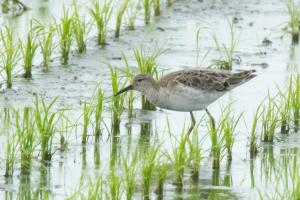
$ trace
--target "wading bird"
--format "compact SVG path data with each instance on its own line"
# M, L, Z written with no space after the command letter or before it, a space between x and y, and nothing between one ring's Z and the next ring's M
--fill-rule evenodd
M189 134L191 133L196 123L193 113L193 111L201 110L205 110L209 116L214 125L214 119L206 107L231 89L241 84L254 77L255 70L248 70L233 72L223 70L205 69L187 69L173 72L163 76L158 80L153 79L152 77L145 74L139 74L135 76L132 83L115 94L118 95L129 90L135 90L141 92L153 104L158 107L165 109L184 112L190 112L192 123L188 133Z

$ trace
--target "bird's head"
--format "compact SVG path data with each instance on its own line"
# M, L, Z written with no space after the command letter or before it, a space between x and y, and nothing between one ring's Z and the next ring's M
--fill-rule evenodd
M132 84L131 84L124 88L119 91L115 94L116 96L129 90L135 90L141 92L143 94L147 93L148 90L153 88L154 86L155 88L156 83L154 79L152 77L145 74L139 74L134 77Z

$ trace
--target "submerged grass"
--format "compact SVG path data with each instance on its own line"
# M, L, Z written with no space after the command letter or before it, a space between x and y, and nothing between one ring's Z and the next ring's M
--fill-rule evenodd
M101 1L101 5L99 1L100 0L91 0L91 7L88 8L88 11L91 16L97 25L98 33L97 39L98 45L101 45L102 47L106 44L107 26L109 22L112 15L112 0L107 0Z
M232 160L232 151L233 145L235 141L235 134L234 136L235 130L236 128L243 114L244 113L239 114L236 119L236 116L235 118L230 107L230 105L226 107L225 108L222 112L221 130L223 133L224 146L227 152L227 156L228 160Z
M160 158L157 163L156 165L157 179L157 186L156 193L161 196L163 195L163 190L166 179L168 175L169 170L169 166L167 162L160 156Z
M65 9L65 6L63 9L63 15L60 20L60 24L55 21L56 27L59 37L59 43L61 58L61 63L64 65L68 64L69 58L70 49L71 49L73 30L72 32L73 17L69 15L69 11Z
M33 21L31 21L30 28L29 32L27 34L26 39L23 43L21 39L19 42L20 44L21 54L23 58L24 77L27 78L31 78L32 76L32 63L37 49L39 45L37 39L38 34L38 30L41 28L37 26L35 28L33 25Z
M122 198L122 194L121 185L122 181L120 177L119 176L115 174L115 170L114 166L113 166L110 171L110 173L108 177L109 185L109 193L106 194L106 199L117 200L123 199Z
M161 8L160 3L161 5L160 0L152 0L152 1L154 8L154 12L155 16L159 16L161 11L160 6Z
M32 155L37 145L36 136L35 122L33 113L31 109L27 107L25 107L23 111L23 116L21 117L19 112L17 110L16 113L16 125L15 123L16 134L18 139L19 147L21 155L21 172L23 173L27 173L30 171Z
M124 0L124 1L121 5L121 6L118 10L116 21L115 37L117 38L119 37L122 21L123 16L128 7L131 0Z
M86 49L86 45L87 35L89 30L87 21L86 20L84 17L79 16L78 6L76 2L74 0L73 8L74 12L73 13L72 27L73 33L77 47L78 54L79 53L83 53Z
M213 39L218 53L219 53L219 59L215 60L215 63L218 68L228 70L232 70L233 61L234 57L234 53L238 44L237 33L236 35L236 30L233 19L231 20L227 19L230 31L230 41L229 45L223 44L225 43L220 44L216 36L217 35L213 35Z
M150 188L153 178L155 171L156 161L158 156L159 148L160 150L160 145L155 146L157 147L150 147L149 149L142 153L141 164L141 172L143 188L143 195L145 199L149 199L150 197Z
M55 31L56 31L54 26L53 25L49 25L47 28L44 26L42 26L40 36L38 40L39 45L43 59L43 63L42 63L44 72L49 70L49 65L54 48L54 44L53 40Z
M14 44L13 33L13 29L7 26L4 26L3 30L1 30L0 35L1 37L2 49L0 52L1 62L1 66L4 70L6 75L6 82L7 88L12 88L12 80L13 70L17 64L19 59L20 51L17 45Z
M291 34L292 38L292 43L293 43L297 44L299 41L299 31L300 25L299 21L300 17L300 3L298 0L297 4L294 0L288 0L287 4L288 14L289 12L290 19L286 28L289 33Z
M55 112L51 111L51 110L58 98L55 98L47 105L44 99L37 96L35 102L35 119L37 128L39 133L39 137L41 148L42 153L41 151L42 160L45 161L50 161L52 157L53 153L52 148L52 143L54 135L56 131L55 126L57 122L56 118L57 112Z
M272 98L269 93L267 101L268 99L267 105L264 105L263 107L262 122L262 131L261 129L262 136L261 134L262 139L260 139L264 142L271 142L272 144L274 137L276 128L277 128L279 124L278 107L274 99L274 97Z
M4 176L7 177L5 178L13 176L14 171L15 167L15 163L17 158L17 151L18 141L15 134L11 134L13 135L7 135L6 148L6 157L4 163L5 161L5 172Z
M91 121L92 112L92 108L90 104L86 102L84 102L83 115L83 128L82 139L82 143L83 145L87 143L88 131L88 127Z
M149 24L150 23L151 13L151 5L152 1L150 0L142 0L143 2L144 14L144 18L145 24Z
M139 4L139 1L133 0L131 0L128 7L127 11L126 11L128 23L128 29L130 30L134 30L135 28L135 23L137 16Z
M110 70L111 74L111 79L112 91L113 93L111 99L112 97L112 104L111 108L112 114L112 126L113 130L119 130L120 120L121 122L121 116L124 110L123 104L124 104L125 97L124 94L121 94L117 96L115 94L120 90L118 89L124 86L124 84L120 86L120 80L116 69L113 69L111 65L109 65Z
M126 194L126 198L127 200L131 200L133 197L136 185L137 185L136 178L137 170L138 156L138 152L136 149L131 159L130 161L129 158L124 158L123 161L123 168L125 173L124 176L125 190Z
M103 103L104 97L102 89L99 86L97 93L97 99L95 107L95 114L94 112L95 118L95 140L98 141L99 141L100 136L101 132L102 113L103 109Z

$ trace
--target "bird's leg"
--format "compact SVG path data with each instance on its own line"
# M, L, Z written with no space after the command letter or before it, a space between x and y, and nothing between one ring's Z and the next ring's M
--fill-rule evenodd
M215 121L213 117L207 108L205 110L208 115L209 116L212 129L215 130Z
M188 134L189 136L192 131L196 123L194 116L192 112L190 112L190 114L192 121L191 127L189 129L187 134Z

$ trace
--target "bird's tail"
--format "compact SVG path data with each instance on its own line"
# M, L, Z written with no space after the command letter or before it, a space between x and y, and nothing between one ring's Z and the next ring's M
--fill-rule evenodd
M251 79L257 75L253 73L257 72L255 71L257 70L243 70L243 71L235 73L232 74L227 80L227 81L230 85L234 85L239 84L246 81Z

